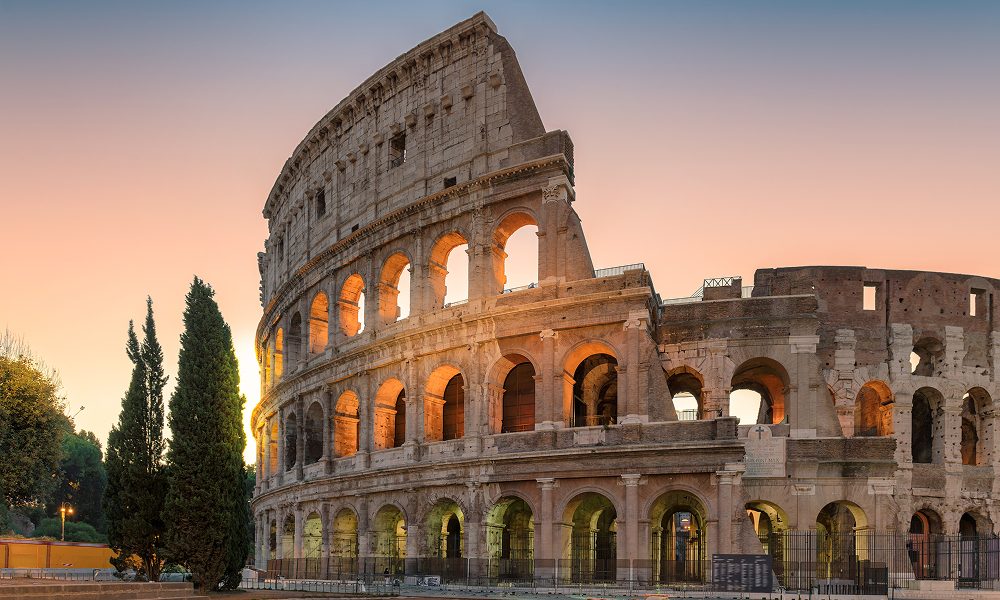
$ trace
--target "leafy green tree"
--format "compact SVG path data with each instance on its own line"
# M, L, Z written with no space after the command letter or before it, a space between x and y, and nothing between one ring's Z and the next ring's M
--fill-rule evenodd
M56 486L56 478L52 475L58 471L62 436L63 404L58 395L58 378L33 357L25 344L7 331L0 337L0 504L5 506L0 512L0 531L7 529L7 508L44 501Z
M238 391L239 377L230 328L223 319L210 286L195 276L187 297L176 387L170 400L169 423L173 437L167 454L169 486L164 513L169 515L166 542L170 559L189 568L197 589L205 591L236 586L247 555L246 533L249 509L245 499L245 475L242 454L246 441L242 423L242 413L245 400Z
M131 321L129 325L126 352L134 366L128 390L122 401L122 408L117 425L109 433L106 465L108 481L103 506L107 520L109 545L118 553L116 567L122 569L132 566L132 557L138 557L144 575L151 581L157 581L163 565L162 553L164 525L163 506L167 483L163 458L163 389L167 380L162 368L162 350L157 339L151 299L147 298L147 314L143 328L144 340L140 346Z
M51 517L58 516L59 507L65 502L74 507L76 519L90 524L99 532L104 531L106 526L102 505L102 500L107 482L107 476L102 458L102 451L100 442L92 432L82 431L78 434L71 431L64 435L62 443L62 457L59 470L60 478L56 489L46 507L46 513Z
M107 537L99 533L90 523L67 520L65 526L65 541L100 543L107 543ZM45 517L30 536L34 538L51 538L57 540L61 538L61 519L57 517Z

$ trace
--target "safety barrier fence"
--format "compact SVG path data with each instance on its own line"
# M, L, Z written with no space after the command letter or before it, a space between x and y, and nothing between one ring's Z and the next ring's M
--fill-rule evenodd
M919 579L953 581L956 588L1000 590L1000 538L993 536L968 536L920 535L898 532L860 530L837 534L820 531L786 531L760 536L762 554L698 558L697 553L673 544L659 549L660 560L631 560L608 558L539 559L525 558L351 557L276 559L268 561L264 577L270 579L362 582L368 584L460 585L490 587L614 587L634 589L670 588L739 591L753 591L760 588L811 591L827 594L886 594L890 588L906 588Z

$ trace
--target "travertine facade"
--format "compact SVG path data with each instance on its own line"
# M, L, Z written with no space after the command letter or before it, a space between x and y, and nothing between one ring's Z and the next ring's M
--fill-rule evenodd
M721 553L761 553L760 533L788 530L831 532L879 530L925 533L992 532L997 519L993 412L1000 333L993 321L995 279L835 266L759 270L751 293L737 279L708 280L701 296L662 303L642 265L595 270L573 202L573 146L566 131L545 132L511 47L481 13L412 49L375 74L317 123L287 161L264 207L271 234L259 258L264 312L256 335L264 397L252 415L258 453L258 489L254 500L259 562L283 557L465 557L499 559L597 559L627 559L643 565L646 578L698 578L675 565ZM538 227L538 280L533 287L504 291L505 244L514 230ZM468 243L469 299L445 306L447 258ZM740 424L728 414L733 390L752 390L761 396L760 425ZM409 316L398 320L398 281L405 268L411 276ZM681 397L696 403L696 410L676 410ZM865 311L865 285L875 308Z

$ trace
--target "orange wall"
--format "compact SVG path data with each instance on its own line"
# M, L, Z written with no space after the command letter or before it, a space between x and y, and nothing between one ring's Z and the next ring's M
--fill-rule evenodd
M107 545L72 542L62 542L38 540L0 539L0 568L111 568L109 559L115 555Z

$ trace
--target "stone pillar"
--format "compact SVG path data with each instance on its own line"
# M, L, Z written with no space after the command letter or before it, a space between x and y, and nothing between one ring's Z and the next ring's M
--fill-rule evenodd
M482 385L482 396L484 400L483 411L484 416L482 421L480 430L483 435L490 435L502 432L503 422L503 395L504 391L503 387L491 382L487 382Z
M618 556L629 561L635 561L640 558L639 551L640 544L639 533L639 501L638 486L642 483L640 474L622 474L620 484L625 486L625 515L619 515L619 519L624 518L625 541L624 548L624 557ZM630 578L635 574L629 573L624 573Z
M304 556L303 543L304 545L304 512L301 504L296 504L294 508L294 545L293 558L299 559Z
M263 456L264 452L264 432L262 427L257 435L254 436L254 442L257 446L256 450L255 479L255 486L254 495L259 495L263 487L264 475L263 466L264 460Z
M323 422L323 448L321 461L324 473L329 474L333 473L333 461L334 457L333 448L333 441L335 406L332 391L329 386L324 386L322 392L322 405L324 413Z
M285 437L286 433L285 428L286 416L280 408L277 412L276 417L278 420L278 438L277 443L278 465L278 472L276 475L275 487L280 486L283 482L286 469L285 465L286 457L286 441Z
M477 377L473 370L464 381L463 389L464 415L464 429L463 433L464 447L464 456L476 456L482 451L482 423L484 423L484 407L488 402L481 385L472 383Z
M820 382L815 376L817 370L814 364L816 349L819 340L819 336L789 336L790 351L795 361L794 372L790 373L790 389L785 401L785 412L790 424L790 438L807 438L816 437L816 412L814 408L820 400L817 396Z
M719 530L717 552L724 554L733 553L732 539L734 526L733 519L735 512L733 505L733 488L735 481L739 474L730 469L728 464L725 470L716 472L717 482L717 492L718 512L717 517Z
M555 478L540 478L535 480L541 491L541 499L538 518L537 534L534 539L534 546L535 558L542 559L553 559L558 558L554 552L553 502L552 491L558 484Z
M331 512L329 503L325 502L320 505L321 533L321 559L320 577L324 579L329 579L329 569L330 561L328 560L331 555L332 524L331 521Z
M279 506L276 510L276 558L280 559L284 557L285 550L283 536L284 538L284 526L286 515L286 508L283 506Z
M563 379L562 366L555 364L555 346L558 333L550 329L540 331L540 337L542 341L542 352L540 363L541 389L535 394L536 430L549 430L566 426L562 416L564 403Z
M328 326L327 341L328 355L331 356L336 352L336 344L340 330L339 313L339 297L335 294L339 291L335 287L335 283L331 282L328 289L326 290L328 299Z
M648 319L648 314L644 311L630 311L628 318L624 325L625 335L625 355L618 369L624 370L624 381L620 380L618 401L619 407L619 422L623 424L648 422L648 412L645 406L640 406L643 402L644 395L640 392L644 387L640 375L640 356L641 334L645 329L645 324ZM621 393L624 389L625 393L623 398Z
M373 393L370 374L366 372L361 378L359 389L359 405L358 416L360 421L358 445L358 449L354 465L358 468L364 469L370 465L370 455L373 450L374 438L374 410Z
M254 556L254 566L259 569L265 568L262 563L264 559L264 548L265 534L264 524L266 521L266 513L263 511L256 513L255 522L255 533Z

